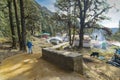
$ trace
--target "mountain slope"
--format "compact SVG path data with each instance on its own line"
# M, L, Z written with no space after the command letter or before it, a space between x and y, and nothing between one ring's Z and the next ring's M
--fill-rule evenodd
M114 34L120 29L116 28L109 28L111 29L113 34Z
M27 31L31 34L33 34L37 32L39 32L39 33L44 29L46 31L50 31L49 25L51 20L51 16L52 17L54 13L51 12L51 11L44 7L40 7L42 6L39 4L34 0L24 0L25 10L25 18ZM5 0L1 0L0 3L1 7L0 5L0 37L9 36L9 37L11 36L10 29L10 23L8 15L9 16L8 12L7 3L7 1ZM16 27L16 23L14 10L14 6L12 5L13 8L12 9L13 16L12 16L14 23L14 24ZM19 2L18 0L17 5L18 10L19 22L20 20L20 13ZM17 28L16 31L17 33ZM52 23L51 21L51 25ZM54 27L54 24L53 25Z

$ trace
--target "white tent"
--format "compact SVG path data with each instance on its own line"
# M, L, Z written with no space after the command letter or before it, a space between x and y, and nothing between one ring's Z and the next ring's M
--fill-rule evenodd
M104 31L101 29L95 29L92 34L92 42L91 40L92 47L100 48L105 49L106 49L107 45L107 43L104 35Z
M102 30L95 29L92 34L92 38L93 40L104 41L106 40L104 36L104 31Z

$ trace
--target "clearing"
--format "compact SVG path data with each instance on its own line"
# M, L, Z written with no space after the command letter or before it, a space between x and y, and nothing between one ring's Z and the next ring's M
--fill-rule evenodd
M34 46L33 47L33 54L29 54L17 51L18 50L11 50L5 47L6 48L2 48L1 46L0 54L3 58L4 56L1 54L6 54L12 57L6 57L2 62L0 65L0 80L120 80L120 68L115 67L107 64L103 61L101 61L95 58L90 58L88 54L85 52L83 56L84 56L84 61L85 75L83 76L74 72L67 72L46 61L41 58L41 48L48 46L52 46L51 45L46 43L43 39L35 38L33 42ZM16 54L18 55L15 55Z

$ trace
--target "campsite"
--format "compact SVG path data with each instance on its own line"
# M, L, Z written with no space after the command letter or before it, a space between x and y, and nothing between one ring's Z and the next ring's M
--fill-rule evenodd
M119 12L119 1L117 0L113 4L112 0L1 0L0 3L0 61L0 80L120 80L120 24L120 20L118 16ZM106 21L108 22L103 22Z

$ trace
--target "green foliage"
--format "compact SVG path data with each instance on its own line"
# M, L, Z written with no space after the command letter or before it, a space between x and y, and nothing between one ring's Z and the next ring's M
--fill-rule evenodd
M0 33L1 33L0 37L9 37L10 31L9 23L8 18L8 13L7 9L6 5L7 7L5 0L1 0L0 3L1 4L0 9Z
M96 23L97 25L97 22L107 19L110 19L105 16L105 15L111 7L110 6L107 2L107 0L57 0L56 3L56 7L58 7L59 11L60 9L62 13L63 11L67 13L68 19L69 20L72 22L74 22L75 19L71 19L73 18L72 17L76 18L77 21L78 20L79 22L79 34L80 38L78 39L80 39L79 46L81 49L83 46L83 36L85 32L86 27L93 27ZM79 18L79 20L77 19ZM70 34L70 31L69 32Z
M40 20L40 10L36 5L35 1L33 0L28 0L30 1L26 0L25 1L25 12L26 22L27 30L30 31L32 30L30 29L34 30L36 30L34 29L39 30L38 27L38 25L41 25L39 24ZM38 29L36 29L36 28L37 28Z
M55 26L61 23L59 22L57 22L56 19L54 19L52 18L56 16L52 15L55 13L50 12L47 8L43 7L42 7L34 0L24 0L25 8L25 20L26 24L27 32L30 32L27 34L31 35L31 34L33 35L37 33L41 33L43 29L44 30L47 32L51 33L51 35L56 34L53 32L58 32L56 31L58 27ZM0 37L11 37L10 28L9 17L7 3L6 1L8 0L1 0L0 3L1 7L0 5ZM15 27L16 32L17 34L17 30L16 23L13 3L12 4L12 10L13 16L13 20ZM19 22L20 20L20 11L19 4L19 0L17 0L17 4L18 12Z
M119 41L120 41L120 37L119 39L120 35L120 32L118 32L113 35L112 36L112 40Z

